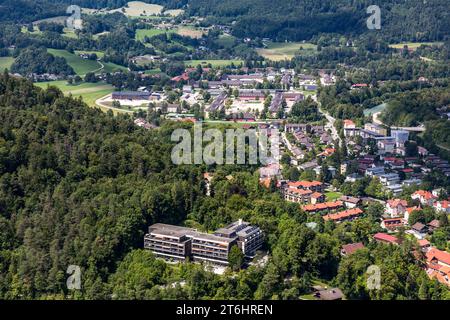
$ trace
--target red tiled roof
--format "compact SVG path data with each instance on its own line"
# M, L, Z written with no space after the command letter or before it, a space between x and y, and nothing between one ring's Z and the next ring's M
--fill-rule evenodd
M437 260L442 263L449 265L450 265L450 253L433 248L426 253L427 261L430 262L431 262L436 259Z
M330 214L323 216L323 219L326 221L330 220L333 221L337 221L348 218L355 217L363 213L363 211L359 208L354 208L352 209L347 210L334 214Z
M311 198L315 198L315 199L319 198L323 196L323 194L318 192L314 192L311 196Z
M347 244L342 246L342 250L345 251L346 254L351 254L355 252L356 250L364 248L364 246L361 242L357 243Z
M389 235L389 234L382 233L378 233L374 235L374 239L386 242L393 243L397 244L398 243L398 239L394 236Z
M407 201L406 200L398 199L390 199L392 200L388 200L387 203L390 207L399 207L397 206L402 205L404 207L408 206L407 205Z
M305 211L315 211L329 209L333 209L338 208L343 206L343 202L341 201L337 201L333 202L328 202L316 204L311 204L303 206L302 209Z
M297 188L299 187L304 188L308 188L322 185L322 182L318 181L298 181L294 182L290 181L289 183L288 181L288 186L293 188Z
M436 198L431 192L422 190L419 190L412 194L414 195L411 196L418 196L427 200L433 199Z

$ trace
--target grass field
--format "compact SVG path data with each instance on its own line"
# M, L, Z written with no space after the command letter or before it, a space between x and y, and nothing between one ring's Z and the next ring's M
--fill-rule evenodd
M233 63L235 65L243 64L243 60L186 60L184 64L188 67L195 67L199 65L199 64L205 67L210 64L214 67L222 67L229 66Z
M388 46L395 49L402 49L406 44L410 50L415 50L421 46L422 45L426 45L430 46L435 45L439 46L443 45L443 42L404 42L406 43L392 44Z
M110 73L116 72L121 70L124 71L128 70L126 67L109 62L103 62L101 63L105 66L104 67L101 71L101 72Z
M310 43L296 42L286 43L282 43L268 42L266 48L261 48L257 49L258 54L259 54L265 58L274 61L289 60L293 58L296 54L303 55L311 55L316 53L317 47L316 45ZM302 48L302 50L299 49Z
M48 48L48 52L52 55L65 58L68 64L74 69L75 73L83 77L86 73L98 71L102 66L96 61L83 59L77 55L69 52L65 50L49 49Z
M145 38L146 37L150 37L165 33L167 33L176 32L173 30L165 30L153 28L151 29L140 29L136 30L136 34L135 39L139 41L143 41Z
M79 50L75 50L75 54L77 55L82 54L94 54L94 53L96 54L99 59L100 57L100 59L104 57L104 52L100 51L89 51Z
M64 80L60 81L56 81L35 83L36 86L46 89L49 85L58 87L65 95L71 94L75 97L82 97L83 101L91 107L96 106L95 103L96 100L109 94L113 92L114 88L110 85L105 83L83 83L75 85L71 85L67 83L67 81Z
M14 58L10 57L0 57L0 71L2 72L6 69L8 69L9 70L14 61Z
M327 192L325 193L326 201L334 201L340 198L343 194L338 192Z

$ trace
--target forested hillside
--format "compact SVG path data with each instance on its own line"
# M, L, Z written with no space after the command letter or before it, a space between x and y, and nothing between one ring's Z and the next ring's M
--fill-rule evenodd
M379 33L386 38L394 41L405 40L423 41L428 40L442 40L448 33L450 29L450 22L447 0L434 0L430 1L414 0L407 1L399 0L322 0L318 1L306 0L245 0L241 1L227 0L147 0L143 2L163 4L166 8L184 8L189 15L208 17L210 22L223 23L237 22L233 27L233 33L240 37L267 37L277 41L309 39L318 33L329 32L352 34L356 35L371 32L366 26L367 13L366 8L371 5L379 5L381 9L382 21L382 29ZM6 0L3 5L5 9L0 12L0 21L18 21L25 22L38 19L44 16L54 16L62 13L68 4L77 4L83 7L96 8L115 8L123 6L127 0L104 0L100 1L88 0L43 0L37 1L19 0L21 7L25 9L18 13L14 9L17 5L17 1Z

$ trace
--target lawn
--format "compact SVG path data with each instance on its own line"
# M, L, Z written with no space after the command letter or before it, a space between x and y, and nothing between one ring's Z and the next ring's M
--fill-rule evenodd
M187 67L195 67L199 65L199 64L205 67L209 64L210 64L214 67L222 67L229 66L233 63L234 65L238 65L243 64L243 60L186 60L184 62Z
M388 46L395 49L401 49L405 46L403 45L407 45L409 49L414 50L415 50L421 46L422 45L426 45L430 46L434 45L441 46L443 45L443 42L404 42L406 43L392 44Z
M104 66L104 68L98 71L100 72L111 73L116 72L121 70L124 71L128 70L126 67L109 62L102 62L102 63Z
M150 37L165 33L176 32L173 30L165 30L153 28L151 29L140 29L136 30L136 34L135 39L142 42L145 38L146 37Z
M113 92L114 88L110 85L105 83L88 83L72 84L74 85L69 84L64 80L56 81L35 83L36 86L46 89L49 85L58 87L65 95L71 94L75 97L82 97L83 101L91 107L96 106L95 103L96 100L109 94Z
M296 55L311 55L315 54L317 50L317 46L311 43L295 42L283 43L267 42L267 47L257 49L258 54L262 56L267 59L275 61L288 60L292 59Z
M13 63L14 62L14 58L10 57L0 57L0 71L2 72L6 69L10 70Z
M100 70L101 66L97 61L90 60L84 59L77 55L64 50L51 49L47 49L49 53L55 56L61 57L65 58L67 62L74 70L77 75L83 76L89 72L95 72Z
M335 201L340 198L343 194L338 192L327 192L325 193L326 201Z

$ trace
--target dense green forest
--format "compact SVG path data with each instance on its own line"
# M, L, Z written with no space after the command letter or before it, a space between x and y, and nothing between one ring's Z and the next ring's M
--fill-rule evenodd
M168 8L185 8L187 14L208 17L207 21L214 23L229 23L236 21L232 32L239 37L267 37L277 41L309 39L316 34L329 32L351 34L356 35L371 32L366 26L367 13L366 8L371 5L379 5L382 13L382 28L379 34L393 41L408 40L425 41L423 40L443 40L450 29L450 23L447 0L437 0L426 2L419 0L404 1L400 0L379 1L357 0L323 0L319 1L303 0L245 0L237 2L233 0L165 0L149 1L145 2L162 4ZM28 22L45 17L49 17L63 14L65 7L69 4L77 4L83 7L96 8L118 8L125 4L127 0L105 0L101 1L85 0L43 0L37 1L19 0L22 10L14 10L17 5L17 1L8 0L3 3L3 7L0 16L0 21L13 21Z

